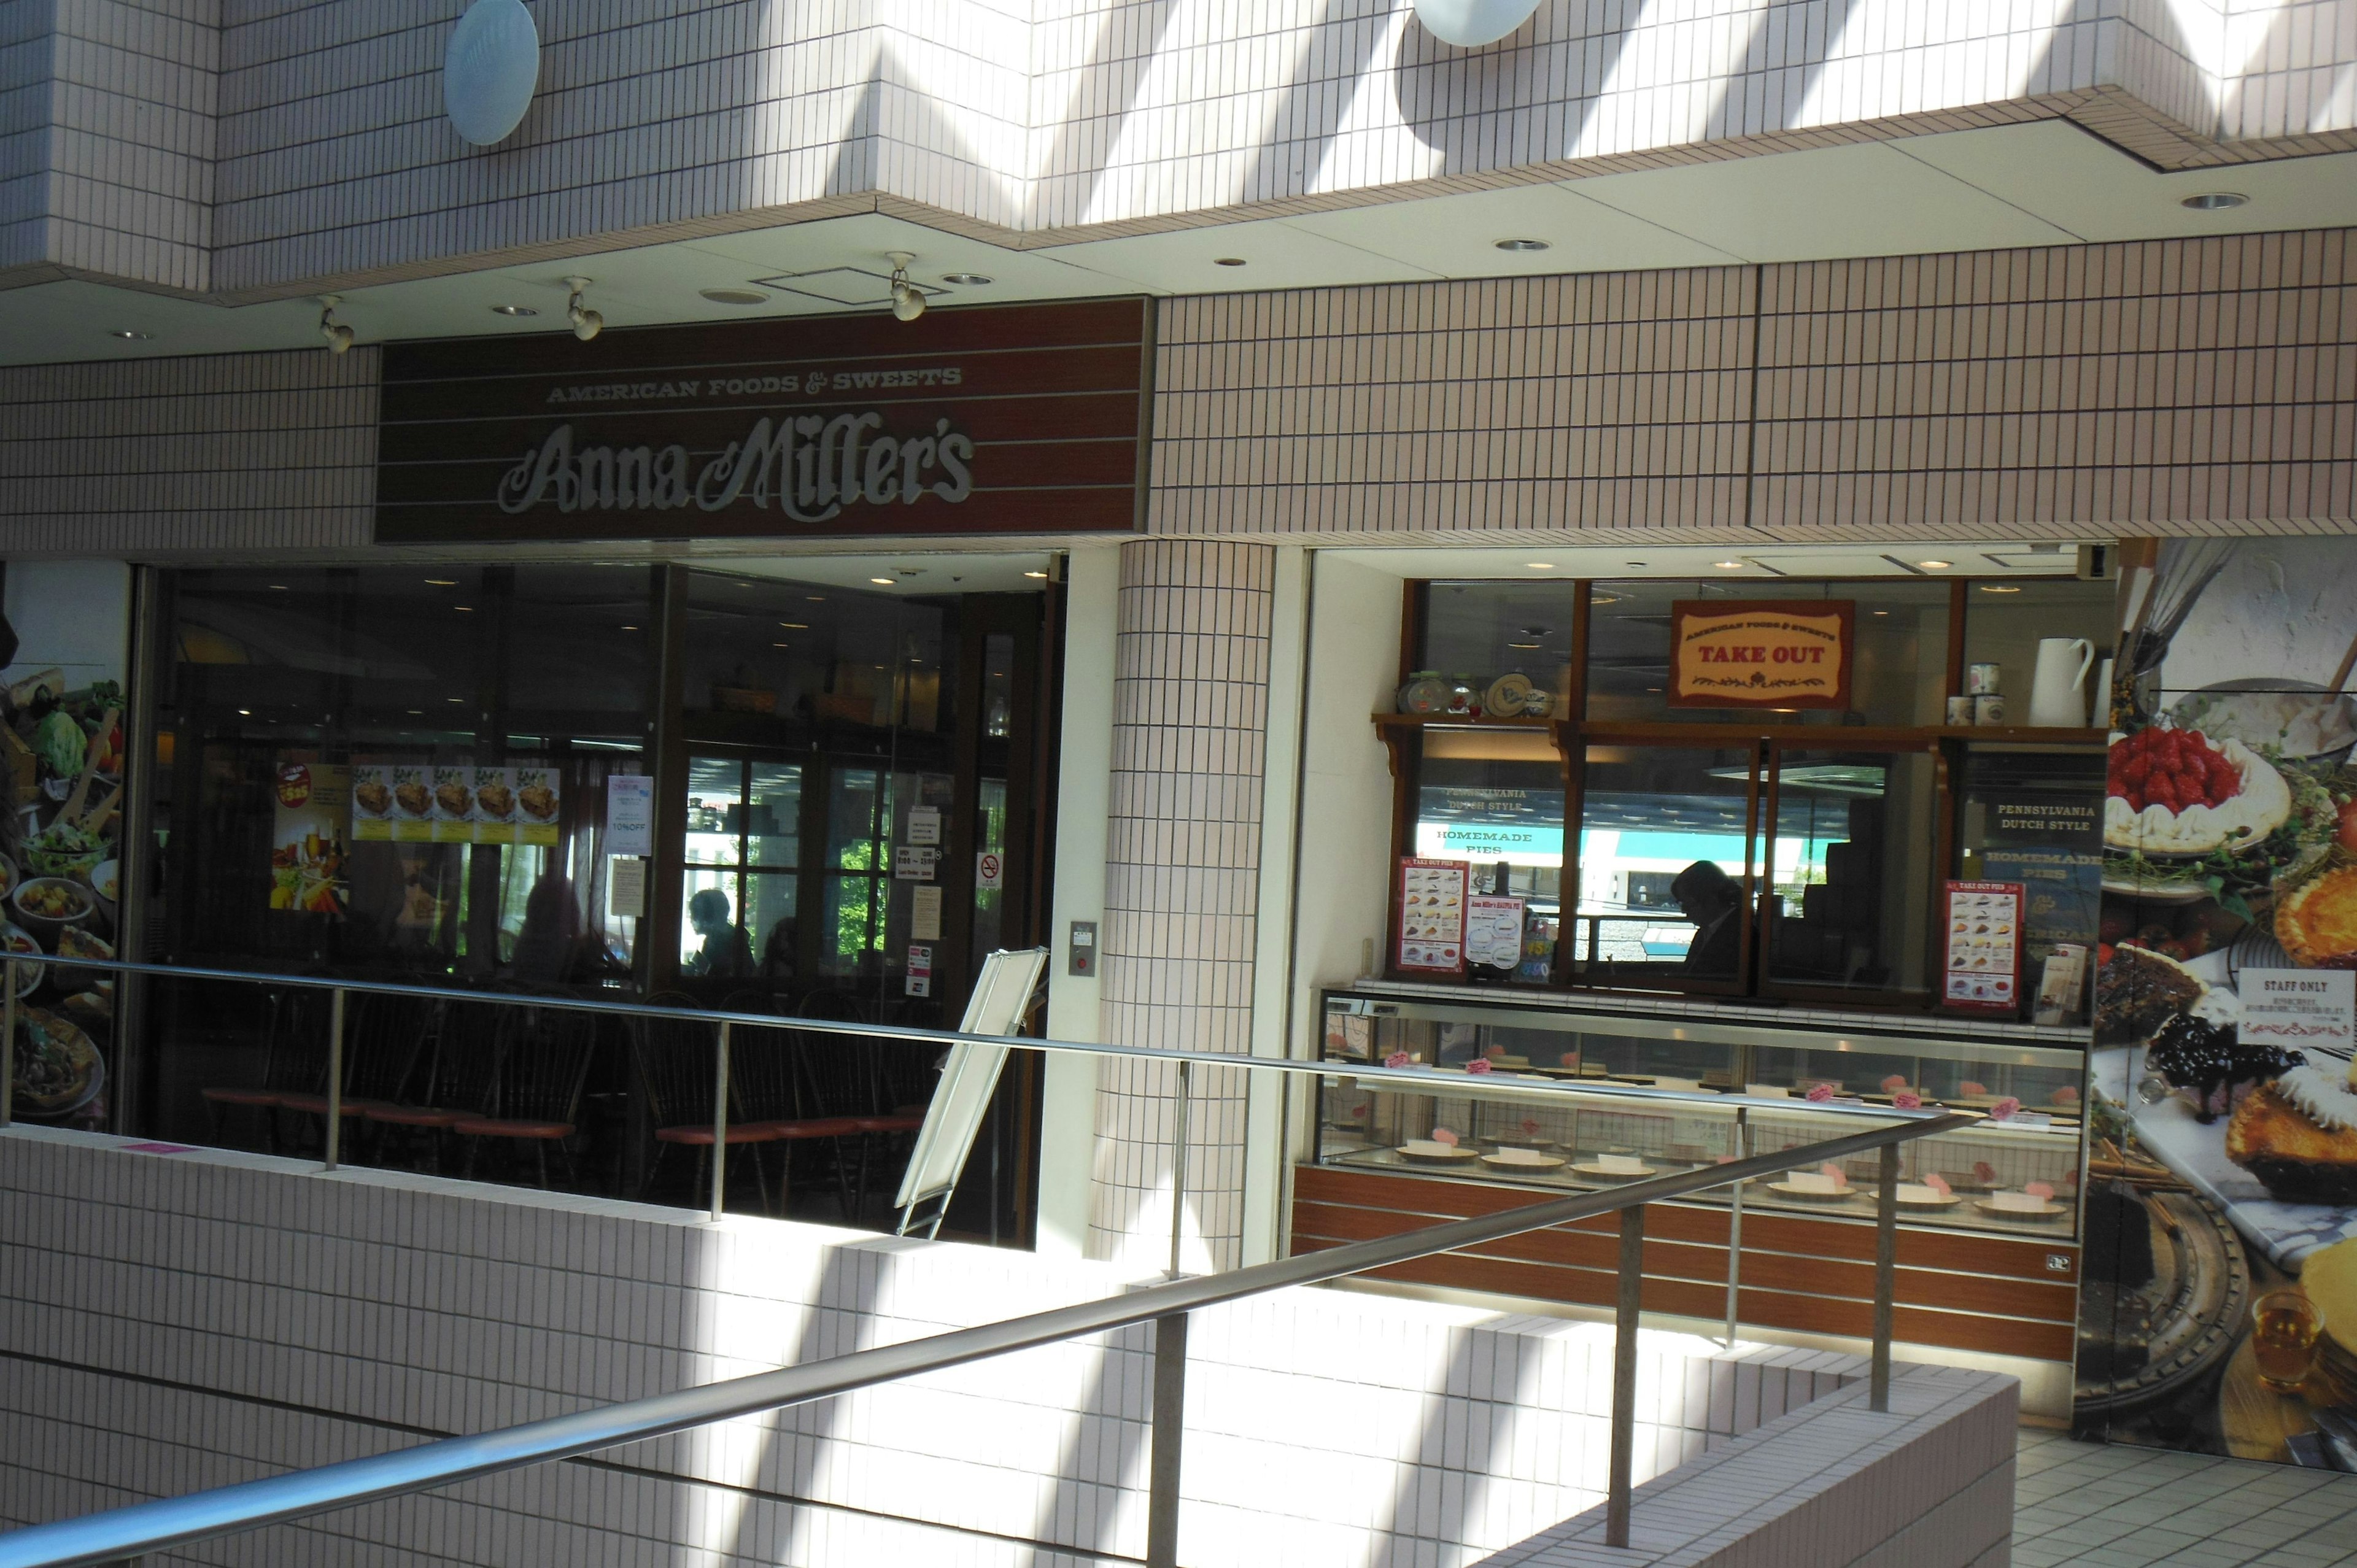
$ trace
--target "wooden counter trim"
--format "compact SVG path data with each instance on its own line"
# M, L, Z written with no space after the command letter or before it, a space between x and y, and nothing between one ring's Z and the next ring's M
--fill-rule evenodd
M1493 1214L1559 1195L1562 1189L1537 1189L1302 1165L1295 1170L1294 1199L1420 1217L1430 1221ZM2024 1239L1909 1226L1902 1221L1897 1240L1900 1265L2067 1284L2078 1279L2079 1248L2068 1236ZM1874 1225L1865 1218L1814 1218L1747 1207L1744 1222L1746 1250L1870 1262L1874 1252ZM1728 1227L1728 1211L1723 1207L1670 1203L1651 1206L1649 1236L1725 1247ZM1565 1228L1617 1235L1617 1220L1601 1216ZM2049 1255L2068 1256L2070 1272L2055 1273L2046 1267Z
M1900 1338L1912 1342L2067 1361L2075 1351L2077 1247L2073 1244L1901 1228L1894 1317ZM1739 1313L1743 1322L1793 1331L1862 1337L1871 1332L1874 1231L1870 1222L1746 1211ZM1291 1232L1296 1253L1398 1234L1451 1219L1491 1214L1530 1204L1540 1190L1304 1165L1297 1168ZM1613 1299L1618 1222L1604 1215L1378 1272L1376 1277L1580 1305L1608 1306ZM1715 1320L1724 1316L1728 1216L1726 1208L1658 1202L1649 1208L1642 1299L1646 1310ZM2049 1256L2068 1258L2070 1273L2048 1272Z

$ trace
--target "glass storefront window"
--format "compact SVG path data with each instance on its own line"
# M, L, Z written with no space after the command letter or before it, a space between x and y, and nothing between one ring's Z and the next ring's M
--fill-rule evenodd
M1771 888L1767 902L1767 975L1771 984L1866 992L1918 993L1926 991L1937 887L1935 758L1928 752L1843 751L1779 747L1772 749L1770 833L1765 849Z
M1746 979L1753 873L1748 842L1756 810L1757 764L1755 748L1615 744L1587 746L1582 792L1576 910L1565 924L1570 972L1586 983L1727 991Z
M791 976L797 965L799 929L795 906L802 768L741 757L705 755L690 758L680 945L680 973L694 980L760 979L772 983Z

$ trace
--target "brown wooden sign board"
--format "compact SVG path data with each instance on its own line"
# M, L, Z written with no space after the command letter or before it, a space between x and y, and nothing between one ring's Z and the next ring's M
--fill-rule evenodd
M1854 602L1846 600L1681 600L1673 602L1670 706L1845 710L1849 704L1854 644Z
M1135 299L931 310L913 323L880 314L609 330L586 344L563 332L390 345L384 349L374 535L381 543L710 538L842 538L1135 532L1141 526L1153 350L1150 302Z

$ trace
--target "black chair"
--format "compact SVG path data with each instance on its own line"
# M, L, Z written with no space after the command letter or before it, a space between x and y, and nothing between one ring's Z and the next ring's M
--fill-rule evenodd
M448 1136L459 1122L488 1113L496 1084L507 1014L520 1009L494 1004L453 1000L442 1004L425 1068L410 1098L391 1105L363 1107L361 1114L383 1143L406 1138L425 1144L427 1169L441 1172Z
M794 1055L808 1090L809 1114L825 1121L848 1123L856 1141L856 1158L846 1195L846 1214L856 1219L863 1209L875 1140L879 1137L912 1136L924 1122L924 1107L889 1104L880 1065L883 1048L876 1039L833 1031L795 1030ZM805 999L800 1016L817 1021L861 1024L869 1021L857 999L843 990L821 990Z
M305 987L271 992L264 1031L264 1069L257 1086L205 1086L199 1092L208 1110L211 1142L221 1143L223 1112L240 1108L258 1110L265 1151L276 1154L280 1144L275 1112L287 1095L317 1093L325 1087L328 1058L327 1033L329 1015L329 993Z
M568 1183L578 1182L568 1142L576 1132L581 1097L599 1036L600 1020L596 1014L571 1009L509 1006L500 1046L492 1094L482 1113L461 1119L448 1129L452 1135L468 1140L463 1173L470 1176L485 1139L533 1148L538 1185L547 1187L546 1152L553 1144L565 1160Z
M344 1058L345 1080L339 1108L341 1118L356 1122L371 1109L395 1110L435 1031L438 1004L431 998L366 993L348 1000ZM330 1109L325 1090L280 1095L276 1108L320 1119L323 1122Z
M641 1197L652 1187L665 1151L673 1146L694 1148L698 1155L694 1196L704 1194L710 1166L716 1081L717 1024L674 1018L635 1019L630 1038L637 1073L645 1096L657 1151L640 1186ZM767 1181L760 1146L780 1137L748 1114L737 1088L741 1059L732 1040L730 1121L726 1130L726 1149L749 1148L754 1158L756 1185L766 1199ZM668 993L649 999L651 1005L693 1009L694 1001L683 993Z

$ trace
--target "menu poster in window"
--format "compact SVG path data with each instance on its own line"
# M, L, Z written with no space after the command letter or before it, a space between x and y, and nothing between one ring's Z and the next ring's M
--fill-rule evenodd
M646 775L616 775L608 776L604 840L605 854L616 856L641 856L654 854L652 822L652 779Z
M274 824L271 855L272 878L270 908L342 918L350 898L344 838L351 800L351 773L350 768L313 761L304 757L281 754L273 769Z
M427 771L432 789L431 801L432 840L437 843L472 843L475 835L475 769L470 762L432 766Z
M2019 1010L2023 885L1986 881L1949 881L1944 884L1945 930L1943 1001L1951 1009L2010 1015Z
M470 771L474 799L474 843L509 845L516 841L516 794L511 768L495 767L477 767Z
M388 842L393 837L393 769L388 765L363 765L351 768L351 838L354 843Z
M522 844L554 846L559 842L558 816L562 801L561 773L551 768L522 765L509 770L515 789L517 842Z
M1468 898L1465 950L1467 963L1511 971L1522 964L1525 900L1516 897L1474 896Z
M423 764L393 764L387 769L392 784L393 806L391 820L393 840L402 843L430 843L435 841L435 800L433 769Z
M1465 940L1469 862L1405 856L1401 861L1399 933L1396 965L1401 971L1461 975L1466 966Z
M1671 706L1800 709L1848 707L1854 643L1854 602L1846 600L1678 600L1672 604L1672 666L1668 702Z

